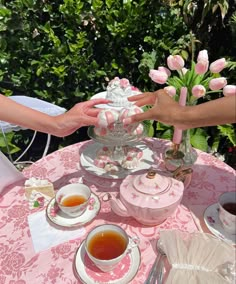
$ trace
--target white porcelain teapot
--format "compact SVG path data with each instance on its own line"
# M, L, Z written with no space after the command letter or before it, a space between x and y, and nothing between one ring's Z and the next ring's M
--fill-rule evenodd
M144 225L156 225L163 222L174 213L181 201L184 190L184 186L183 182L171 177L163 175L160 172L152 170L140 170L126 177L121 184L120 189L120 195L118 199L110 196L109 200L110 200L112 210L118 215L125 217L129 217L131 216Z

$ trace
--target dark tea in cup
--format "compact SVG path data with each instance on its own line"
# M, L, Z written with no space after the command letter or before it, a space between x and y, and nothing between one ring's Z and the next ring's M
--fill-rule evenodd
M77 206L82 204L86 202L87 200L85 196L79 195L72 195L67 197L66 197L62 200L61 205L68 207Z
M105 272L112 271L125 256L138 246L139 241L136 237L130 238L127 234L124 229L119 226L112 224L103 224L92 229L88 234L85 241L85 250L88 256L93 263L101 270Z
M88 244L88 250L91 255L96 258L102 260L108 260L116 258L123 254L127 247L127 239L125 238L119 233L115 231L111 230L106 230L108 231L102 231L95 234L90 240Z
M236 191L231 191L233 192L226 192L220 195L218 202L219 204L219 219L224 229L227 233L234 234L235 236L236 232Z
M236 203L232 202L229 202L222 205L222 206L225 210L231 214L236 215Z

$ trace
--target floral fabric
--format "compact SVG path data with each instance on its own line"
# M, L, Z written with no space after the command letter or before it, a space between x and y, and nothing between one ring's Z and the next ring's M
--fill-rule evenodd
M119 188L120 180L108 179L101 178L84 171L79 165L80 153L92 141L72 145L59 150L38 161L24 171L25 178L34 177L51 181L54 185L55 190L66 184L78 181L82 178L84 183L90 186L93 192L100 197L101 205L101 210L94 220L84 226L87 232L97 225L105 223L114 223L120 225L131 237L136 235L140 238L141 264L137 274L131 282L133 284L139 284L144 283L156 255L155 246L161 229L176 229L189 232L196 232L197 228L189 210L190 207L198 217L202 217L204 211L207 206L216 202L219 195L224 192L234 190L235 184L235 171L227 165L208 154L198 151L198 159L193 168L193 175L190 185L185 191L182 202L174 214L161 225L150 227L142 226L132 218L125 218L115 215L111 210L109 203L102 200L104 193L108 192L112 195L117 195ZM82 241L81 237L70 240L39 253L34 252L28 221L28 215L46 208L36 208L31 211L24 195L24 181L19 182L5 189L4 194L0 194L0 284L45 284L71 284L82 283L75 276L73 272L73 262L76 251ZM148 146L155 152L157 157L169 146L167 141L156 139L145 139Z

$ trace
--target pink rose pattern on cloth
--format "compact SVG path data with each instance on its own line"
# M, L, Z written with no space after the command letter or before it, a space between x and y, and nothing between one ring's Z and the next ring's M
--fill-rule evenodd
M84 258L86 270L86 272L91 279L98 282L106 282L113 281L121 279L124 275L126 275L130 268L131 264L131 259L129 255L126 255L122 261L118 264L112 272L101 272L93 263L85 253L85 258Z
M101 199L107 191L115 197L119 189L119 185L122 180L106 179L92 175L77 166L79 162L79 153L92 142L90 141L72 145L51 154L35 163L24 171L25 178L35 177L42 179L47 179L53 182L55 190L71 181L75 182L83 176L83 181L101 200L101 211L93 221L85 225L87 233L96 225L110 222L121 226L131 236L137 235L140 239L141 263L137 274L130 284L139 284L144 283L156 255L151 242L159 237L160 229L177 229L190 232L198 230L186 205L202 209L199 214L209 205L216 202L219 195L226 191L230 191L234 188L235 174L234 170L222 162L208 154L198 151L197 165L193 167L193 177L190 185L185 191L181 206L179 206L174 215L169 218L161 225L152 227L141 226L132 218L123 219L111 212L109 202L105 202ZM50 284L76 284L81 282L73 274L73 262L76 251L83 240L78 238L59 245L37 254L34 251L27 219L28 214L44 209L38 208L29 210L27 201L24 196L24 184L20 182L15 185L6 189L4 194L0 195L0 284L27 284L31 283ZM157 160L169 145L167 141L158 139L146 138L146 143L155 153L155 157Z

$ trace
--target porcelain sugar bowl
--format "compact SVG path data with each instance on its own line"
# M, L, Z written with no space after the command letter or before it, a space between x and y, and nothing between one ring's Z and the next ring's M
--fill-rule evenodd
M142 224L151 226L159 224L163 222L174 213L181 201L184 190L184 184L180 181L168 176L162 175L158 172L153 170L140 170L129 175L122 181L120 188L120 194L119 198L111 198L110 202L112 210L118 215L125 217L132 217Z

